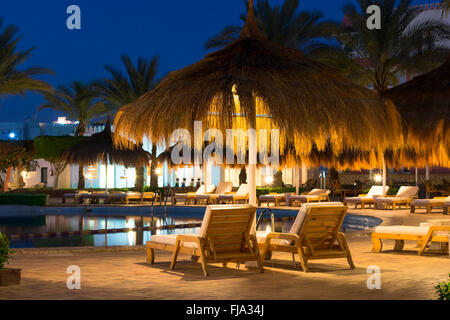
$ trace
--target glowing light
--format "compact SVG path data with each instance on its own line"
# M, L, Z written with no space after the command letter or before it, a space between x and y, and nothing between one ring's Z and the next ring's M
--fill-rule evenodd
M374 176L374 180L379 183L380 182L382 182L382 176L378 174Z
M9 136L10 139L12 139L16 138L16 134L14 132L10 132L8 136Z
M58 117L58 120L52 123L64 125L70 124L73 124L73 122L66 119L68 118L65 117Z
M22 171L21 174L23 178L23 179L27 179L27 172L26 171Z
M93 178L92 174L88 173L87 175L86 173L86 178L88 179L92 179Z
M271 233L271 229L270 225L268 225L265 231L267 235L268 234Z
M155 174L159 176L162 174L162 169L158 167L158 168L155 169Z
M274 180L273 176L266 176L265 178L265 182L268 184L272 184L274 181Z

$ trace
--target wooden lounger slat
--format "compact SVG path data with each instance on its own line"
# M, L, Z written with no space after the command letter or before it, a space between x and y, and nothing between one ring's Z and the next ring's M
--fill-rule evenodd
M266 238L265 243L259 245L262 249L261 253L264 258L269 251L277 251L288 252L299 255L303 271L308 272L307 260L334 258L346 258L351 269L354 269L353 261L344 234L339 231L348 209L346 206L338 205L334 206L326 205L327 206L319 205L314 206L306 205L306 213L301 209L300 214L305 214L303 225L298 234L292 233L269 233ZM272 242L273 239L280 239L285 240L285 244L281 244Z
M147 242L147 260L150 264L154 262L154 249L171 250L173 253L171 269L175 267L177 257L180 252L193 254L200 259L204 275L208 275L207 263L243 262L256 260L260 271L263 272L261 257L259 251L255 236L250 234L250 230L253 222L256 216L256 208L251 206L246 205L241 207L230 206L218 207L212 206L207 208L207 213L205 215L199 235L177 235L175 245L169 245L161 246L161 244L154 241ZM183 242L194 242L198 248L197 250L189 249L183 246Z

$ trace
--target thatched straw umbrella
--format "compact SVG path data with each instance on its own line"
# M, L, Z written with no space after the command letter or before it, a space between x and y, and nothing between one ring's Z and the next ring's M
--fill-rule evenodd
M412 80L385 92L384 95L389 98L394 102L405 121L404 131L405 141L405 149L394 151L392 156L402 162L417 166L427 167L431 165L450 167L450 54L446 62L441 66L430 72L416 77Z
M419 154L423 160L427 160L431 164L448 166L450 153L450 54L446 62L441 66L430 72L416 77L412 80L385 92L384 95L389 98L394 102L405 121L406 141L405 145L414 148Z
M111 131L111 125L110 120L108 117L104 130L91 136L84 138L83 141L71 147L63 154L63 158L67 163L78 164L83 166L93 165L102 161L106 164L106 192L108 189L107 182L108 168L108 164L120 164L126 167L138 167L146 165L150 162L151 158L150 154L135 144L129 144L126 148L114 145L113 140L113 134Z
M308 154L314 144L322 151L328 140L332 140L333 150L341 151L348 144L365 150L375 147L385 148L399 133L399 116L392 103L386 103L372 91L355 85L334 69L309 59L300 51L284 47L264 39L257 27L253 7L253 0L250 0L247 20L238 40L223 49L207 55L204 59L183 69L171 73L153 90L147 93L131 104L120 109L114 123L118 143L129 141L141 141L145 135L153 141L167 140L174 130L182 128L193 132L194 121L202 121L203 128L232 129L280 129L280 148L284 148L288 141L292 141L298 153ZM250 203L257 203L254 181L254 165L250 165L249 183L251 188ZM250 163L256 163L256 136L249 135Z

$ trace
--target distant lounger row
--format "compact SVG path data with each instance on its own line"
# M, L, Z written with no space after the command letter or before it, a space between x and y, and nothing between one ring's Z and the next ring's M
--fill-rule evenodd
M129 204L132 202L140 203L144 203L144 201L154 202L159 200L159 196L152 192L131 192L127 193L123 192L115 192L107 193L103 191L96 191L92 192L86 191L79 191L75 193L68 193L63 195L62 202L65 203L67 199L73 199L75 204L81 204L88 200L91 203L99 203L101 200L105 203L118 203Z
M376 209L399 209L403 206L406 208L410 207L413 214L417 208L425 207L429 214L433 208L443 208L443 213L447 215L450 204L450 197L445 198L441 197L430 199L416 199L418 195L419 189L417 186L401 186L396 195L390 196L386 195L390 188L381 186L372 186L367 194L362 194L356 197L346 197L343 202L345 205L350 204L354 204L356 209L359 205L362 210L368 207L372 207ZM329 202L330 190L322 189L313 189L312 191L298 195L289 193L281 194L275 194L263 195L258 198L258 205L265 203L269 204L272 203L277 206L284 202L287 206L300 206L304 203L321 202Z
M327 203L308 203L301 206L293 225L288 233L256 231L256 207L249 205L212 205L207 207L200 230L197 234L165 235L152 235L146 246L148 263L155 264L155 250L163 250L172 252L172 258L170 268L174 270L179 253L191 255L194 261L200 261L205 276L209 275L208 264L221 263L225 267L230 263L243 263L255 261L258 270L264 273L263 260L269 260L272 252L284 252L291 253L296 268L295 256L298 255L303 272L307 272L309 268L308 262L312 260L342 258L346 259L351 270L355 268L351 253L344 234L340 230L348 209L343 203L329 202ZM401 250L405 240L413 240L418 242L420 256L427 250L432 250L431 244L436 243L440 244L439 251L444 252L448 251L448 245L450 230L450 226L434 224L429 224L418 227L409 227L397 226L376 228L372 236L374 246L373 251L380 252L382 247L381 239L393 239L397 241L396 249Z
M237 203L247 203L249 199L249 188L248 184L241 184L236 192L232 192L233 186L232 182L220 182L218 186L210 185L205 186L205 185L200 186L198 190L192 193L176 194L174 195L172 200L174 205L181 202L185 204L197 204L228 203L236 204Z

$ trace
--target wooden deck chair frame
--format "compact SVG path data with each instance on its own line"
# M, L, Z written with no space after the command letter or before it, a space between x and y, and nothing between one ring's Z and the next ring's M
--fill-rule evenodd
M240 263L244 263L248 261L256 261L260 272L264 272L263 265L255 235L251 235L251 230L255 220L256 212L256 208L251 206L240 207L240 206L226 208L222 206L209 206L210 213L203 222L205 226L204 236L198 235L177 235L175 245L165 244L150 241L146 243L147 257L147 262L153 265L155 257L154 249L172 251L171 270L175 268L177 258L179 253L185 253L193 256L194 260L198 259L201 264L205 278L209 274L207 265L211 263L222 263L225 267L229 262ZM183 242L197 243L197 249L183 246Z
M330 190L326 190L326 192L318 195L310 195L308 191L299 195L302 196L310 196L308 197L298 199L295 195L290 197L289 196L289 201L288 206L296 206L293 204L297 203L301 205L300 206L304 203L312 203L319 202L317 203L324 202L330 202L330 197L331 192Z
M261 256L265 257L273 251L287 252L292 254L294 259L295 254L299 255L302 268L304 272L309 272L308 263L309 260L341 258L346 258L351 270L355 268L349 247L344 234L340 230L348 209L347 207L339 206L328 206L324 207L313 207L309 208L299 234L289 233L277 233L273 232L268 234L264 244L260 244L261 252ZM283 245L271 243L273 239L287 240L290 244Z
M443 200L441 201L431 201L426 204L426 213L429 214L432 212L433 208L444 208L444 212L442 213L446 214L445 211L445 206L448 198L446 197L434 197L433 200ZM413 200L410 204L410 213L415 213L418 208L422 208L424 206L415 204Z
M418 254L423 255L428 245L432 242L441 242L441 250L444 254L448 250L449 240L449 235L435 235L436 232L450 232L450 226L431 226L428 231L427 235L420 235L395 233L372 233L372 242L373 246L372 251L378 253L382 252L383 246L382 240L395 240L394 251L402 251L404 247L405 241L409 240L418 242Z

